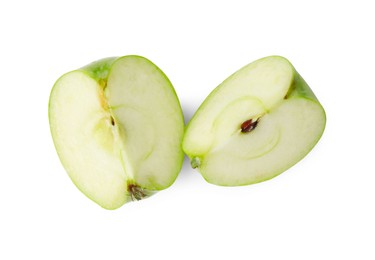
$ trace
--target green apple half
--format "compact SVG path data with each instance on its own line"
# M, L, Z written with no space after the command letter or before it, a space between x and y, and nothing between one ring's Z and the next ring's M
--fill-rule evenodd
M190 157L193 168L197 168L208 182L219 185L228 186L247 185L267 180L278 175L300 161L315 145L323 134L326 119L324 110L309 87L286 58L276 56L271 56L256 61L244 67L229 77L208 96L188 124L183 141L183 150Z
M118 58L109 58L100 60L80 69L67 73L57 80L51 92L49 106L49 116L51 132L57 152L62 163L73 182L85 195L106 209L116 209L128 201L141 199L151 195L156 191L169 187L175 180L181 168L183 160L183 152L181 146L184 130L183 115L179 101L172 85L164 73L154 64L145 58L138 56L126 56Z

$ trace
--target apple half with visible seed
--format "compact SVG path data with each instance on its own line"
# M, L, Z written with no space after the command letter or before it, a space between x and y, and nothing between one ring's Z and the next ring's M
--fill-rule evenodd
M271 56L256 61L244 67L229 77L210 94L199 108L187 126L183 142L183 150L190 157L193 168L197 168L205 179L211 183L224 186L235 186L252 184L267 180L280 174L295 164L308 154L323 134L326 120L325 111L309 87L287 59L277 56Z
M183 158L183 152L181 146L184 130L184 123L181 107L173 86L163 72L148 59L138 56L125 56L118 58L109 58L100 60L80 69L67 73L57 80L51 92L49 106L49 117L51 132L58 155L69 176L78 188L88 197L104 208L109 209L115 209L127 202L133 200L139 200L149 196L155 192L169 187L175 180L182 166Z

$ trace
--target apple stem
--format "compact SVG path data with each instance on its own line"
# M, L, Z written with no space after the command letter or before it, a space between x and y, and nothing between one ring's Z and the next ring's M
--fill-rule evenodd
M191 164L192 168L194 169L200 167L200 165L201 163L199 158L198 157L194 157L193 159L192 157Z

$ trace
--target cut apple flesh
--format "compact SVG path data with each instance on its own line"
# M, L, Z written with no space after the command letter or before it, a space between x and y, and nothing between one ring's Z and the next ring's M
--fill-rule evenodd
M187 128L182 147L192 160L193 167L199 168L200 172L207 181L218 185L233 186L251 184L266 180L276 176L292 166L304 157L313 147L317 143L323 132L325 124L325 112L310 89L288 61L281 57L269 57L257 61L243 68L231 76L210 94L193 117Z
M74 71L66 74L57 81L51 94L50 103L50 122L52 135L60 158L66 170L73 181L81 191L104 208L112 209L117 208L128 201L147 197L155 191L166 188L174 182L181 167L183 159L183 153L181 149L181 143L183 135L183 117L179 102L172 86L164 74L152 63L146 59L138 56L127 56L120 58L101 61L80 70Z

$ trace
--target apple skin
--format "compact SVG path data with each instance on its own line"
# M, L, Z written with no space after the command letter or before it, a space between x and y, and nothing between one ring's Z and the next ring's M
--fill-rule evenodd
M279 175L300 161L313 149L320 139L324 131L326 123L326 114L324 109L311 89L289 61L283 57L279 56L270 56L258 60L249 64L233 74L229 77L221 84L213 90L201 105L191 119L186 128L183 143L183 149L184 151L190 159L192 168L197 169L205 180L210 183L221 186L241 186L253 184L265 181L273 178ZM196 118L202 117L203 111L205 110L215 102L210 100L212 100L225 84L235 78L239 72L248 66L254 63L261 62L268 59L280 59L289 64L292 71L292 78L285 96L284 100L280 99L279 103L287 102L291 100L307 100L315 104L320 112L319 124L322 124L319 133L314 138L309 145L309 149L305 151L296 159L285 164L273 173L255 177L251 179L243 178L234 179L227 174L226 178L218 178L212 174L207 174L205 169L207 164L206 159L208 152L210 151L194 147L197 143L193 137L198 119L202 124L202 120ZM240 126L242 122L238 122Z
M294 68L294 72L292 84L290 85L289 90L285 98L286 99L295 98L293 97L299 98L303 98L308 99L317 103L322 109L324 113L324 117L326 122L326 115L324 109L311 89L305 81L295 69Z
M107 58L101 59L97 61L91 63L79 69L79 70L87 72L90 76L98 82L101 83L100 81L107 81L108 75L111 68L111 65L119 58L117 57L109 57ZM140 56L139 56L141 58L145 58Z
M105 209L113 210L118 208L130 201L140 200L148 197L159 191L167 188L173 184L179 173L182 167L184 156L181 145L184 127L182 110L175 90L167 77L157 66L147 59L141 56L133 55L127 56L105 58L91 63L79 69L71 71L61 76L56 82L52 88L49 103L49 114L50 128L56 150L62 164L72 181L79 190L90 199ZM109 110L107 102L104 97L104 90L107 86L107 81L114 63L124 58L135 59L149 64L165 82L169 91L170 96L174 96L176 103L174 111L176 117L180 121L175 130L180 137L180 144L178 149L173 152L176 158L173 173L168 176L169 181L164 181L162 184L150 181L149 183L137 180L136 176L131 176L134 178L129 178L116 195L118 197L107 201L97 197L93 192L89 192L83 184L78 182L76 177L73 177L70 167L67 166L69 163L61 151L61 144L59 144L58 127L57 128L58 121L53 114L56 99L55 95L60 81L74 73L82 73L98 83L102 90L102 106L105 110ZM105 148L112 149L114 144L104 140L101 146ZM102 125L98 130L99 133L108 131ZM119 129L119 137L123 134ZM65 104L59 104L63 106Z

